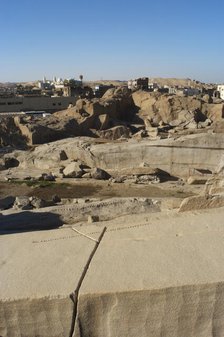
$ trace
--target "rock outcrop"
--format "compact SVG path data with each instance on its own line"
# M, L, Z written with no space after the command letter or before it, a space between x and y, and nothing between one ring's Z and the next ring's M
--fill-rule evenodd
M143 138L141 141L132 139L124 141L111 142L105 143L89 138L71 138L50 143L38 146L34 150L27 153L22 151L15 153L16 158L19 162L19 168L35 168L47 170L59 169L63 169L73 161L79 161L90 168L95 168L97 167L106 171L110 174L114 172L121 172L121 170L135 169L139 167L142 162L146 162L151 170L159 168L173 176L182 177L187 177L191 176L194 170L207 170L210 172L215 172L217 167L217 162L223 153L223 148L224 134L210 134L202 133L200 134L183 136L176 139L148 140Z
M149 93L142 91L137 91L132 94L133 100L135 104L139 109L139 116L144 119L147 118L151 120L155 124L159 125L157 124L161 121L168 124L175 121L180 124L189 121L193 116L196 122L203 121L207 118L211 119L212 121L221 120L224 115L224 103L215 104L206 102L202 99L195 97L185 97L174 95L162 94L158 92Z
M209 129L212 123L223 120L224 114L224 106L223 102L215 103L205 98L195 97L185 97L174 95L162 94L158 92L148 92L140 90L132 93L125 87L109 89L102 98L97 98L91 99L83 98L78 100L75 105L66 110L54 113L53 115L45 118L30 117L16 117L10 122L5 123L0 129L0 137L2 133L2 143L7 142L11 144L20 139L20 143L26 140L29 145L42 144L64 138L82 136L100 137L113 140L122 137L130 137L140 130L134 126L142 126L149 133L145 135L151 137L156 137L160 134L169 136L173 133L168 133L169 129L174 129L179 132L185 129L193 130L198 129Z
M22 134L28 141L28 145L41 144L51 142L56 140L73 136L79 136L80 132L77 121L73 118L66 117L62 119L53 115L46 118L15 117L15 124L18 128Z
M13 117L2 117L1 115L0 134L0 148L8 146L12 146L16 148L27 148L27 140L25 134L24 136L15 123Z

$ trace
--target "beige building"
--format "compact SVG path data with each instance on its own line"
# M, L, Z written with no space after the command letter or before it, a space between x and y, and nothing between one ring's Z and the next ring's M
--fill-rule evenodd
M218 85L217 90L220 94L220 97L223 101L224 99L224 84L220 85Z
M46 97L48 96L30 97L17 96L15 97L1 97L0 100L0 113L3 112L9 112L32 111L38 111L38 110L50 112L58 111L60 110L67 109L70 104L75 104L78 98L78 96L68 97Z

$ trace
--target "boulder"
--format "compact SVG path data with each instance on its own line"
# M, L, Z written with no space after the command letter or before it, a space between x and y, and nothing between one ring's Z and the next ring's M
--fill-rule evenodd
M204 193L204 195L209 196L214 196L219 195L223 196L224 194L224 176L222 175L214 174L207 182L205 186Z
M19 165L19 161L16 158L12 157L5 156L4 159L4 163L5 169L16 167L20 166Z
M213 132L216 133L224 133L224 120L218 120L220 121L215 121L217 122L213 123L212 128Z
M107 172L102 169L98 168L94 168L90 171L91 177L91 178L99 180L107 180L111 177Z
M130 136L130 130L128 127L121 125L120 126L116 126L112 128L98 132L98 135L102 138L112 140L114 140L122 138L129 138Z
M57 203L61 202L61 198L57 195L53 195L55 196L52 196L52 201L53 203Z
M205 96L204 94L202 98L203 100L203 101L210 104L211 103L213 103L213 100L211 96L207 94L205 94Z
M207 118L204 122L202 121L198 123L198 128L204 128L209 127L212 123L211 119Z
M224 178L218 177L220 178L214 178L212 182L212 185L210 186L209 193L211 195L220 195L224 196Z
M145 130L141 130L137 132L133 135L133 139L134 138L138 140L140 140L140 139L148 137L148 132Z
M84 171L83 171L79 162L73 162L71 163L65 167L64 171L63 169L63 174L65 178L79 178L83 175Z
M190 211L203 209L214 208L223 207L224 205L224 196L213 196L203 195L201 196L196 196L185 198L182 202L179 209L179 212Z
M39 208L47 207L48 205L48 203L44 200L40 198L33 196L29 198L31 206L34 208L40 209Z
M51 182L55 181L55 176L51 173L42 173L41 177L38 179L41 181L53 181Z
M99 126L98 128L101 130L104 130L108 128L109 126L110 118L108 114L104 114L102 116L101 114L98 118Z
M91 178L91 173L89 172L85 173L82 175L82 178L88 179Z
M137 178L137 183L140 184L146 184L151 183L160 182L159 177L158 177L154 175L142 175Z
M55 172L58 171L57 173L61 173L60 170L63 165L63 169L67 163L66 161L68 157L65 150L64 151L63 146L59 147L58 148L57 143L52 142L52 143L40 145L36 147L31 151L23 153L22 151L18 156L18 159L20 163L20 167L24 169L26 169L32 167L43 170L50 170L54 169Z
M32 209L32 204L31 206L30 200L28 196L19 196L15 198L15 202L14 203L13 208L23 210L28 210Z
M125 179L125 176L120 176L122 177L118 177L112 178L111 176L110 181L113 183L123 183Z
M76 103L75 107L73 108L58 112L55 115L58 117L63 118L66 116L73 117L77 122L81 131L82 135L86 134L87 130L92 129L96 129L98 130L108 128L108 123L111 119L114 120L130 120L133 118L133 114L137 111L131 95L128 89L124 87L114 88L108 90L102 98L86 99L79 99ZM105 116L103 121L98 117L102 115Z

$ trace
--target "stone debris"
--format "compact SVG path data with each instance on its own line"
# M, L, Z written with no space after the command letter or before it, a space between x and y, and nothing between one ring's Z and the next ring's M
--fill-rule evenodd
M57 215L60 219L62 223L67 224L73 224L77 223L81 221L88 223L89 216L92 220L100 219L101 221L105 221L128 214L136 214L147 213L160 212L160 206L158 202L154 200L147 198L111 198L103 200L87 199L75 199L72 203L70 202L63 204L59 204L54 206L46 207L35 210L35 212L41 213L48 213ZM16 199L14 208L22 210L32 209L34 207L31 204L29 197L22 197ZM11 216L11 222L14 215L20 223L24 222L23 213L17 212ZM6 229L7 226L7 222L8 221L4 220L4 225ZM2 224L1 219L0 221L0 227ZM6 216L8 213L3 212ZM8 223L9 228L11 223Z
M40 198L34 196L28 197L30 196L21 196L14 198L14 203L10 203L10 201L4 209L8 209L12 207L16 210L27 210L43 208L49 206L51 206L55 203L51 202L48 202ZM13 199L9 197L8 199L9 201Z

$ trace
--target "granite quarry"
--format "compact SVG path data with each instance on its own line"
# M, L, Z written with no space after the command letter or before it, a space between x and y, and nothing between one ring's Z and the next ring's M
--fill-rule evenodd
M1 117L0 136L1 140L0 157L0 238L1 242L0 337L125 337L147 336L186 337L220 337L224 335L224 270L223 266L224 166L224 102L219 98L205 94L190 96L181 96L155 91L136 90L132 91L124 86L108 89L101 98L80 98L67 109L55 112L46 118L27 116Z

